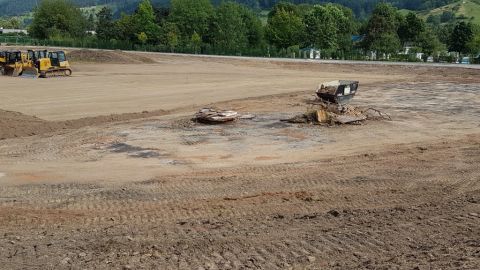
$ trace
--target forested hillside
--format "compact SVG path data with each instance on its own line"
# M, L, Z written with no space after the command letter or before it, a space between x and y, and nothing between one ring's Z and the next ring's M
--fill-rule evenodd
M288 2L299 4L306 3L304 4L326 3L328 2L341 4L352 9L357 17L363 18L372 12L375 6L380 0L333 0L329 1L323 0L289 0ZM82 7L98 5L111 5L118 15L121 12L132 13L138 5L141 0L71 0L76 4ZM387 0L384 2L389 2L401 9L420 10L428 10L449 4L459 0ZM19 1L5 0L0 0L0 16L5 16L20 15L32 10L41 0L23 0ZM233 0L254 9L269 9L282 0ZM152 0L153 4L158 6L163 5L169 5L170 0ZM218 5L223 0L212 0L213 5Z

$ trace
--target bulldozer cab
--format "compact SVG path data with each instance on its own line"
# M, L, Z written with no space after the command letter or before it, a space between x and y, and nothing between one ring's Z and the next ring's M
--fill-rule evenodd
M48 53L47 50L43 50L39 51L28 50L28 57L30 60L37 61L40 59L46 58L48 57Z
M29 61L31 61L36 68L39 68L40 64L40 60L43 59L47 58L48 54L47 50L43 50L39 51L28 50L28 57Z
M22 53L20 51L17 51L13 52L6 52L6 64L13 64L17 63L22 62Z
M61 51L56 51L58 52L49 52L48 55L50 59L51 63L52 66L57 67L64 67L68 66L67 58L66 57L65 52Z

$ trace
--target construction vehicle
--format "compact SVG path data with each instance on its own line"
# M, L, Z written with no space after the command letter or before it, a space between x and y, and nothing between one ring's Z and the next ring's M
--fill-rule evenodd
M32 77L38 77L39 75L39 71L41 59L45 59L49 56L47 50L38 51L28 50L27 53L26 57L26 61L24 61L23 68L22 76L25 77L29 76Z
M3 66L2 71L3 75L13 76L16 77L21 75L23 71L24 62L26 61L26 55L19 51L15 51L11 52L5 52L5 62Z
M70 76L72 73L69 63L67 59L64 51L46 52L48 51L38 51L34 52L35 60L35 66L37 70L40 75L40 77L45 78L59 76Z
M46 50L35 51L29 50L26 54L19 51L13 52L5 52L5 63L3 66L3 74L16 77L16 76L31 77L40 77L45 78L59 76L71 76L72 71L66 57L65 52L61 51L49 52ZM0 60L0 66L1 64L1 58Z
M0 51L0 75L3 75L4 71L4 66L6 62L6 52L4 51Z

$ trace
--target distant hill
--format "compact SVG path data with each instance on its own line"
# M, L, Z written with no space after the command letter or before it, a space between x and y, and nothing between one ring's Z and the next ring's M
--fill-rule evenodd
M321 3L325 3L329 2L341 4L352 9L358 18L363 18L369 15L377 3L384 0L296 0L288 0L296 4L309 3L307 4ZM430 11L449 4L455 5L460 1L454 0L385 0L402 9L421 11L420 10ZM70 0L81 7L85 7L101 5L111 5L117 16L122 12L129 13L133 13L140 0ZM31 12L34 8L42 0L0 0L0 16L16 16ZM261 10L269 9L274 5L281 0L233 0L246 5L252 8ZM154 5L169 5L170 0L151 0ZM218 4L223 0L212 0L212 3ZM466 0L467 3L473 3L477 0Z
M26 13L31 12L42 0L0 0L0 16L15 16L22 15ZM141 0L70 0L81 7L87 7L101 5L109 5L113 7L117 12L124 11L130 13L134 11L140 1ZM169 0L152 0L152 3L159 5L168 5Z
M444 23L453 21L458 20L475 23L480 25L480 0L460 0L453 3L430 10L421 12L419 13L423 18L431 20L437 20L437 22Z

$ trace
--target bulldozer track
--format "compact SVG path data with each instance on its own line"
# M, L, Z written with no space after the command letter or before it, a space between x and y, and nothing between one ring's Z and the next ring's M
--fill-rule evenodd
M40 73L40 77L44 78L61 77L68 77L72 75L72 70L68 69L57 69L55 70L50 70L43 72Z

